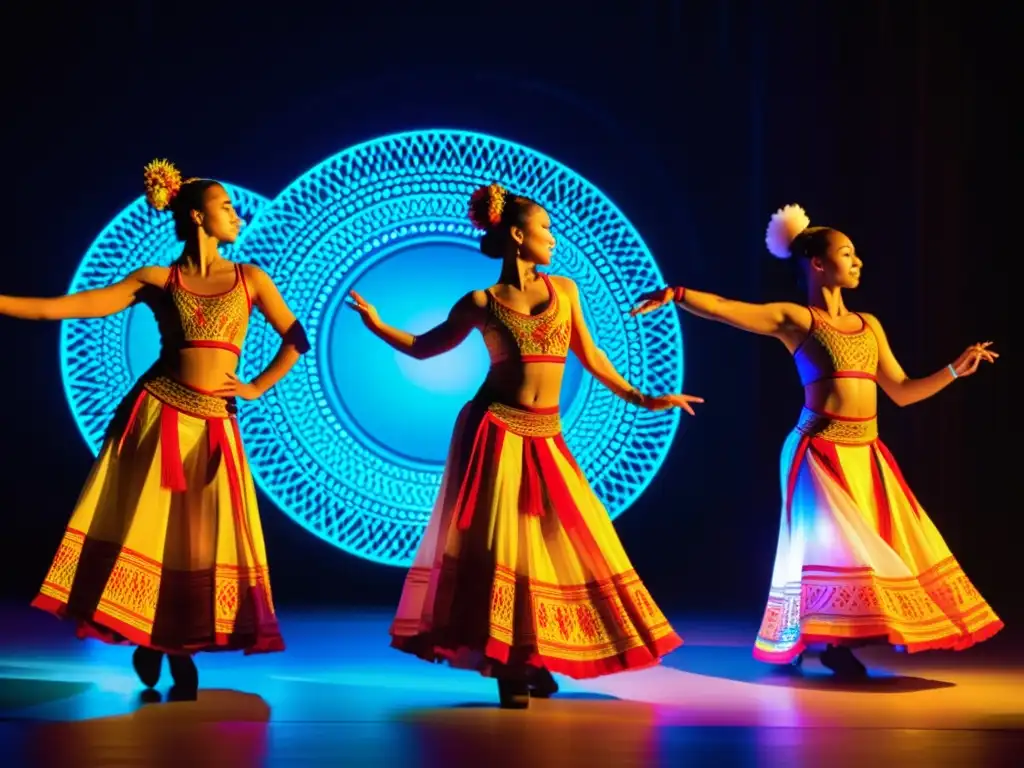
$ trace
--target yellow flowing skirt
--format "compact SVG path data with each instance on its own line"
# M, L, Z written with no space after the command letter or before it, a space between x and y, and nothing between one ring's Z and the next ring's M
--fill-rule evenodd
M995 634L1004 626L964 573L941 536L909 488L893 456L878 437L876 419L843 420L805 410L798 425L784 445L781 461L782 519L768 603L754 649L755 657L768 663L791 663L810 643L851 644L875 639L906 647L908 652L936 649L964 649Z
M148 375L124 402L86 482L54 560L33 605L61 617L77 621L79 637L94 637L110 643L129 643L174 653L241 649L248 653L278 651L284 648L273 606L264 542L253 483L235 419L228 401L158 375Z
M408 574L391 631L393 647L432 662L441 661L489 676L520 673L533 666L580 679L651 666L682 643L640 580L625 553L607 512L578 468L562 437L557 409L533 410L472 401L460 413L450 448L441 491L413 565Z

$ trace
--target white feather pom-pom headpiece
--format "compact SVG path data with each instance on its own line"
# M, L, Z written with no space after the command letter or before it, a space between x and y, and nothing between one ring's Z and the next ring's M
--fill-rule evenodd
M810 220L803 208L795 204L785 206L772 215L766 234L766 244L770 253L777 258L784 259L791 257L790 247L795 238L810 225Z

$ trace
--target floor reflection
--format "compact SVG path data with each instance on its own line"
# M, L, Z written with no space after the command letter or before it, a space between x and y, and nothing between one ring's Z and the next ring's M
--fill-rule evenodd
M994 765L1024 748L1024 650L1008 632L971 653L905 655L878 648L859 652L872 670L871 680L851 685L838 683L813 659L796 674L753 662L745 628L706 621L678 621L688 643L660 667L588 681L559 680L562 692L550 701L534 701L528 711L500 711L494 681L420 661L389 650L385 641L390 612L282 613L282 624L290 647L287 653L247 657L237 653L198 656L201 689L197 702L168 702L171 681L166 671L157 691L144 693L130 666L131 649L74 640L69 627L24 606L0 607L0 623L18 628L0 636L0 744L5 766L161 766L165 765L258 766L299 765L478 766L665 765L791 765L796 766L888 764L911 756L927 765Z

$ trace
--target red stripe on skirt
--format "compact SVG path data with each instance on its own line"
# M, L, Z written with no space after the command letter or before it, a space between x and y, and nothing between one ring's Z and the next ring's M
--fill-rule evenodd
M216 460L215 453L219 452L219 459L224 462L228 477L232 508L237 527L242 531L251 561L256 562L256 546L245 512L245 502L239 465L236 461L227 437L224 419L212 419L207 422L211 461ZM257 628L275 620L270 608L268 590L261 575L257 570L254 600ZM236 419L230 418L240 460L244 463L244 457L239 426Z
M504 436L504 429L497 429L494 421L490 414L485 414L478 426L465 468L465 473L455 503L455 519L460 530L467 530L471 525L474 512L479 503L483 472L485 465L484 456L488 443L492 443L494 455L500 455Z
M210 459L211 463L219 459L224 462L228 477L232 508L238 524L245 526L244 507L240 476L227 438L227 434L222 419L211 419L207 423Z
M565 530L576 537L581 548L595 566L605 560L598 545L592 536L573 495L562 476L550 446L545 438L523 437L522 475L519 493L519 510L522 515L541 516L549 509L555 513ZM488 452L494 457L500 455L507 427L489 413L483 416L477 430L454 507L454 519L459 530L464 531L471 527L474 515L480 503L487 463L485 457ZM561 434L552 438L560 452L566 457L576 473L580 471Z
M786 502L787 528L792 529L792 503L800 469L808 455L815 457L832 480L838 484L852 498L852 493L844 475L835 443L822 439L804 435L801 439L794 456L788 477Z
M906 481L895 459L885 444L880 439L875 441L875 446L882 457L895 477L907 499L911 502L913 508L916 516L921 519L921 510L917 500Z
M521 512L533 516L543 516L545 512L543 486L541 474L538 441L534 438L523 438L522 472L519 503Z
M173 491L184 492L187 488L182 462L180 446L178 423L178 411L163 403L160 414L162 486Z
M878 516L878 534L890 547L893 543L892 533L893 523L893 516L882 474L879 456L872 449L870 458L873 488Z
M142 403L147 394L146 390L143 389L136 398L121 437L118 443L117 451L117 455L120 456L125 441L131 431L134 427L137 420L139 411Z

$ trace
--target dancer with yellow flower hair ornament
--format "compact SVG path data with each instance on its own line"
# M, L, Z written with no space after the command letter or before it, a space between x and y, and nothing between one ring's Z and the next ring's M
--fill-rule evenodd
M591 374L614 393L637 406L655 411L679 406L692 414L691 403L703 400L686 395L645 396L624 380L594 343L585 324L578 287L571 280L537 271L550 263L555 242L548 213L538 204L494 184L477 190L470 199L470 219L484 234L480 250L503 265L496 285L463 296L443 323L418 337L383 323L373 306L354 291L351 304L369 330L398 351L422 360L453 349L475 329L482 334L492 363L480 391L458 416L438 499L405 585L391 630L393 648L424 658L497 678L502 707L526 708L530 696L547 697L558 691L552 672L583 679L652 665L682 642L651 598L623 550L607 512L590 487L564 441L559 422L559 397L567 353L572 350Z
M847 309L842 292L859 286L863 264L848 236L831 227L812 226L802 207L790 205L773 214L765 237L770 253L779 258L799 257L808 288L807 306L790 303L749 304L682 287L658 289L638 298L633 314L643 314L673 302L694 315L781 340L793 356L805 391L805 404L796 426L784 444L781 460L781 525L768 603L754 649L755 658L774 664L800 663L803 651L813 645L824 646L820 661L839 676L864 676L867 671L850 648L872 641L887 642L913 652L931 649L964 649L997 633L1004 625L968 579L908 485L893 456L879 438L876 417L878 386L900 407L922 401L998 358L989 341L971 345L955 361L924 378L909 378L897 361L877 317Z
M146 687L157 685L166 653L174 681L173 696L195 698L199 676L190 655L198 651L241 650L252 653L284 650L273 605L265 549L253 482L236 421L236 398L255 400L282 378L308 348L304 332L267 273L253 266L233 264L219 255L218 244L235 242L242 224L224 187L212 179L183 179L175 166L158 159L145 167L146 198L158 210L169 210L184 251L170 267L144 266L112 286L54 298L0 297L0 314L34 320L105 317L141 303L150 306L157 320L163 346L158 360L127 396L114 419L66 529L61 545L33 605L77 623L77 636L136 646L132 663ZM235 376L252 307L257 306L283 338L280 351L263 373L248 383Z

